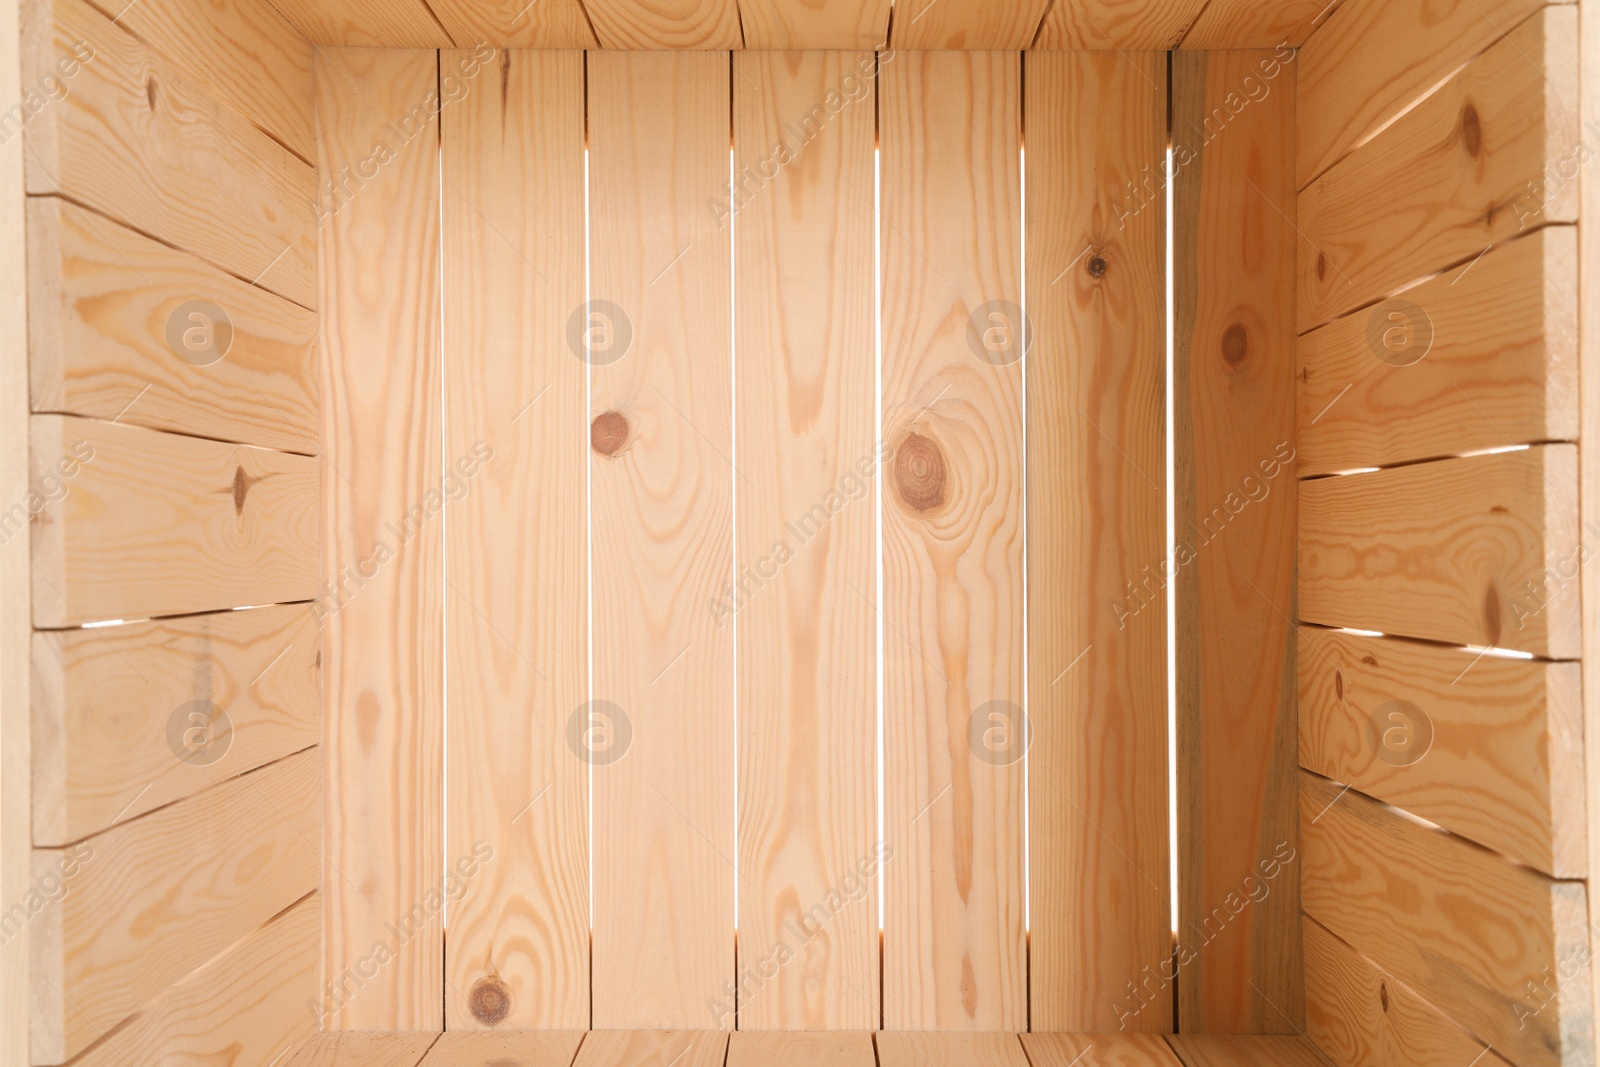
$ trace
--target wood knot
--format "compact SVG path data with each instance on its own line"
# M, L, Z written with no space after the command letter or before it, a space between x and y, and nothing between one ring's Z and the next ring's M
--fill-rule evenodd
M1221 340L1221 350L1224 361L1231 367L1238 367L1247 359L1249 344L1248 332L1244 326L1236 323L1228 327Z
M1389 1008L1389 996L1386 983L1380 981L1379 998L1383 1012L1388 1012Z
M606 411L595 417L591 425L591 448L602 456L615 456L627 442L630 429L629 423L625 416L616 411Z
M1098 255L1094 255L1088 260L1087 269L1091 276L1095 278L1101 278L1107 273L1108 267L1107 261L1102 257Z
M158 93L157 88L157 82L153 76L147 79L146 86L146 93L149 109L153 112L156 110Z
M471 989L468 997L470 1010L475 1018L486 1025L493 1026L501 1022L509 1015L511 1008L511 999L508 989L496 978L490 977L479 980Z
M1342 701L1344 697L1344 677L1342 671L1336 669L1335 674L1335 681L1336 695L1337 699Z
M1329 264L1325 253L1319 252L1316 264L1316 273L1319 280L1325 280L1328 272Z
M925 512L944 504L947 474L945 458L938 444L928 437L912 432L906 436L896 451L894 462L894 473L897 487L904 502L917 512Z
M1501 599L1496 586L1491 583L1486 590L1483 608L1487 639L1485 643L1490 647L1498 647L1503 628L1503 616Z
M236 466L236 471L231 486L233 501L237 515L241 515L249 492L252 486L263 479L257 478L252 478L244 472L242 466Z
M1463 144L1469 154L1475 158L1481 155L1483 147L1483 141L1481 121L1479 113L1474 104L1469 102L1464 108L1461 119L1461 135Z

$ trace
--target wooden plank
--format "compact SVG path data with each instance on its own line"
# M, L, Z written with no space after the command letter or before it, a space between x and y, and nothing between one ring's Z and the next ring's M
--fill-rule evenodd
M881 1031L876 1036L879 1067L1029 1067L1029 1063L1016 1034L991 1032L945 1033L913 1031Z
M316 306L316 173L305 162L198 86L136 37L81 0L30 0L24 24L24 79L28 85L56 75L62 61L77 69L63 100L37 113L26 127L28 193L58 193L310 308Z
M1157 51L1175 49L1207 4L1207 0L1072 0L1051 5L1032 46L1036 50L1124 50Z
M1127 213L1127 185L1163 168L1167 143L1166 56L1154 53L1039 54L1028 57L1028 290L1035 335L1028 376L1029 714L1036 734L1030 754L1031 1026L1038 1031L1164 1031L1171 1026L1170 988L1159 989L1144 1009L1112 999L1135 977L1171 958L1168 833L1165 597L1135 609L1128 583L1148 581L1166 558L1164 467L1165 317L1165 207L1161 200Z
M1388 809L1376 801L1305 772L1302 776L1303 903L1306 913L1355 950L1433 1004L1445 1006L1451 1018L1522 1067L1587 1062L1593 1040L1585 888L1582 882L1559 882Z
M1299 634L1300 764L1554 876L1583 878L1588 868L1579 664L1481 657L1470 651L1303 627Z
M756 1031L743 1030L732 1033L725 1067L855 1067L876 1067L872 1034L865 1032L836 1032Z
M35 632L33 636L33 820L35 845L64 845L194 793L206 787L317 744L320 730L320 638L311 606L270 607L90 629Z
M583 56L576 51L499 52L493 61L502 91L470 94L442 117L444 276L460 283L445 287L446 456L455 457L463 488L446 513L446 572L451 618L447 639L450 701L448 823L451 841L490 844L495 854L472 892L451 903L446 1012L449 1028L586 1029L589 1017L588 772L566 745L568 719L587 697L586 372L566 343L567 319L584 301ZM445 52L447 67L466 53Z
M729 591L714 604L718 628L736 622L739 636L739 853L743 870L738 929L752 961L795 958L739 997L739 1023L745 1029L870 1030L878 1023L878 876L884 856L876 846L876 614L867 595L875 583L875 525L871 494L884 460L875 442L873 339L873 204L863 193L872 188L875 113L869 98L845 109L798 149L802 163L790 165L736 209L738 394L740 495L738 553L761 577L761 586ZM735 53L734 110L735 173L755 172L776 142L795 139L784 127L851 71L873 70L871 53Z
M1178 1067L1178 1061L1162 1037L1153 1034L1091 1035L1056 1033L1027 1033L1020 1036L1031 1067Z
M1028 732L1023 716L1022 397L1020 317L1020 62L1012 53L928 52L897 58L881 75L882 433L893 453L883 492L883 599L884 839L894 856L884 869L883 1025L891 1029L1020 1030L1026 1026L1026 946L1023 925L1023 762Z
M1280 48L1280 56L1285 47L1299 48L1338 6L1341 0L1210 0L1183 38L1181 48L1192 50L1258 49ZM1241 81L1235 88L1248 95L1251 87ZM1291 63L1293 56L1281 56Z
M1301 484L1298 597L1301 621L1474 646L1512 649L1556 659L1576 658L1580 650L1578 588L1572 577L1585 553L1578 531L1576 449L1569 445L1550 445L1519 451L1444 460L1348 476L1308 480Z
M307 162L315 159L312 126L312 45L271 5L239 0L143 0L134 4L103 0L90 0L104 15L146 43L220 103L230 106Z
M739 0L739 10L745 48L766 50L823 49L853 50L872 50L882 48L886 43L891 5L888 0ZM806 102L806 111L825 100L819 97Z
M585 7L602 49L662 50L667 49L702 50L727 50L743 47L736 0L586 0Z
M1167 1039L1186 1067L1327 1067L1325 1060L1307 1040L1298 1036L1233 1036L1174 1034Z
M32 866L35 883L67 880L71 887L54 906L36 915L28 931L37 978L33 999L32 1053L35 1064L62 1064L164 990L317 887L321 760L315 750L288 758L65 849L35 849Z
M1577 231L1573 226L1547 227L1489 252L1468 269L1448 272L1375 307L1346 316L1299 338L1297 410L1299 473L1304 476L1427 459L1524 443L1578 439L1578 350Z
M437 121L431 118L344 210L327 219L321 239L323 450L329 472L323 479L323 573L334 577L323 599L326 661L324 739L327 746L325 981L332 984L327 1029L442 1029L442 916L436 902L442 869L443 605L439 515L451 486L442 481L440 412ZM318 51L318 162L323 173L335 173L370 154L377 132L400 118L437 83L437 57L430 51L347 49ZM381 941L393 956L370 982L363 961ZM404 921L412 936L400 944L390 928ZM335 63L342 75L321 68ZM359 989L347 985L359 973Z
M36 485L59 485L62 495L46 503L34 521L34 623L41 627L62 627L100 620L126 619L310 599L316 594L319 472L316 459L69 416L32 416L32 448Z
M1297 275L1297 319L1302 332L1407 286L1453 264L1466 264L1492 246L1546 223L1576 221L1577 193L1573 183L1545 177L1556 174L1581 138L1571 104L1577 90L1576 9L1569 5L1550 7L1528 20L1366 145L1330 169L1300 194L1297 212L1301 234Z
M316 314L276 295L247 284L186 253L171 248L56 197L38 197L28 201L29 305L28 347L33 411L75 414L301 453L317 451Z
M315 1034L285 1063L285 1067L416 1067L440 1035L432 1032L349 1032Z
M1591 312L1580 315L1579 355L1580 367L1580 519L1586 533L1600 528L1600 316ZM1580 90L1577 107L1586 133L1600 124L1600 0L1580 0ZM1586 724L1600 723L1600 627L1591 615L1583 625L1582 644L1583 717ZM1600 308L1600 226L1588 225L1579 228L1579 307ZM1588 821L1591 826L1600 827L1600 730L1587 725L1584 731ZM1585 166L1578 176L1582 217L1591 220L1600 219L1600 167ZM1590 606L1600 604L1600 567L1584 566L1579 580L1581 600ZM1588 870L1600 872L1600 830L1589 835ZM1600 1017L1600 962L1591 967L1595 1014Z
M1294 638L1287 610L1293 601L1296 524L1293 285L1295 228L1274 206L1292 199L1293 69L1279 72L1277 85L1208 143L1190 135L1246 81L1279 63L1274 52L1244 50L1209 54L1183 50L1173 56L1173 121L1181 136L1174 147L1176 527L1177 693L1180 938L1188 944L1220 905L1243 892L1254 902L1219 930L1206 930L1204 948L1186 961L1179 987L1179 1028L1186 1033L1293 1033L1303 1020L1297 868L1280 860L1295 843L1298 815L1295 755Z
M1461 1067L1465 1064L1480 1064L1484 1067L1508 1067L1507 1062L1403 984L1381 970L1308 917L1304 921L1304 942L1307 968L1306 981L1307 1036L1336 1067Z
M497 1030L493 1031L448 1031L439 1037L422 1061L422 1067L569 1067L585 1037L583 1031L529 1031Z
M598 46L580 0L538 0L534 4L523 0L428 0L428 5L434 15L447 29L451 38L462 47L477 45L474 54L483 61L496 64L504 61L500 56L490 57L489 53L506 49L592 49Z
M1439 0L1425 4L1395 3L1390 0L1345 0L1305 43L1299 57L1296 185L1303 187L1435 88L1466 62L1479 54L1551 0Z
M446 48L474 43L453 41L432 11L429 0L273 0L273 5L307 38L316 46L363 47L387 49L422 48ZM325 56L320 61L326 64L334 61Z
M598 1027L732 1027L733 1019L711 1007L728 999L733 980L734 881L733 627L718 627L707 605L733 577L730 242L705 202L729 181L730 76L725 56L704 52L592 53L588 69L591 297L632 331L631 346L618 357L597 353L591 372L591 467L593 695L611 705L589 708L615 720L611 744L593 752L593 1026Z
M729 1037L728 1033L713 1031L605 1031L595 1030L586 1036L573 1067L724 1067Z
M317 1017L305 1007L316 1002L320 960L321 900L312 893L161 994L150 1005L76 1061L73 1067L146 1067L175 1062L245 1062L274 1063L306 1040L316 1027Z
M890 30L893 49L1014 50L1025 48L1033 41L1050 4L1049 0L907 0L896 7Z

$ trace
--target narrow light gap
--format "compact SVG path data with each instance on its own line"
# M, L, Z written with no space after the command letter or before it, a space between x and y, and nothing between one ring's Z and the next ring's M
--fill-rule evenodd
M1176 463L1174 374L1175 370L1175 238L1173 153L1170 141L1166 150L1165 213L1165 461L1165 536L1168 553L1165 589L1166 611L1169 858L1169 894L1171 926L1175 936L1179 928L1180 895L1179 890L1178 756L1177 689L1177 582L1170 577L1176 574Z

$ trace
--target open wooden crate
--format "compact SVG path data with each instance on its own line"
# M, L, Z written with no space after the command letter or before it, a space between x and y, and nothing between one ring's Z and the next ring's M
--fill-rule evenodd
M1600 544L1600 315L1600 247L1577 222L1600 208L1600 0L475 0L27 0L3 3L0 73L21 95L0 117L0 370L0 1065L321 1064L754 1065L1595 1065L1591 866L1600 629L1593 545Z

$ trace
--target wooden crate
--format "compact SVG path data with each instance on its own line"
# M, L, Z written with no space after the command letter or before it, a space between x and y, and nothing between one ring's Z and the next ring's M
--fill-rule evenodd
M1600 209L1600 0L21 0L0 0L0 72L20 94L0 116L0 398L0 1065L812 1065L1555 1067L1597 1063L1591 873L1600 761L1600 461L1600 254L1579 219Z

